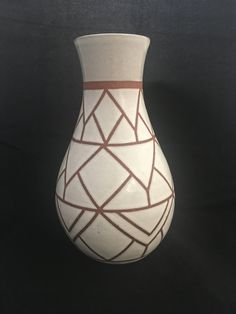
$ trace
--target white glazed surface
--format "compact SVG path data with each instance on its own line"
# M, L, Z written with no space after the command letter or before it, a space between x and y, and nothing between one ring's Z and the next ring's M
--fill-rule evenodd
M89 256L101 262L114 263L125 263L138 260L146 256L156 248L164 237L169 228L172 219L174 208L174 189L172 177L167 163L160 146L156 138L147 113L142 88L96 88L84 90L82 105L73 136L64 158L59 172L56 190L56 201L59 217L64 228L70 238L79 249ZM84 82L93 81L142 81L143 67L147 50L149 43L149 39L143 36L123 34L102 34L82 37L75 41L79 54L83 70Z
M127 80L142 81L144 63L148 47L149 47L150 41L148 37L137 35L107 33L109 34L103 34L83 36L76 39L75 43L80 59L84 81L102 81Z

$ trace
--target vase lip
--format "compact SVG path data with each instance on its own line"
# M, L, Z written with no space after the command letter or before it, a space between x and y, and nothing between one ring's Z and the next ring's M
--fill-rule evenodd
M150 42L150 38L148 36L132 33L92 33L94 34L89 34L76 37L74 40L74 42L76 42L82 39L94 37L108 37L112 36L123 37L131 37L143 39L149 40L147 41Z

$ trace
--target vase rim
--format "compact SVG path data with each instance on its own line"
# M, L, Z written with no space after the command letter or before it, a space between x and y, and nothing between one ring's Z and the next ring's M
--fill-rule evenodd
M93 34L89 34L80 36L75 38L74 41L74 42L81 39L85 38L96 37L103 37L101 36L107 37L111 36L130 37L142 38L148 40L150 43L150 38L144 35L137 34L133 33L95 33Z

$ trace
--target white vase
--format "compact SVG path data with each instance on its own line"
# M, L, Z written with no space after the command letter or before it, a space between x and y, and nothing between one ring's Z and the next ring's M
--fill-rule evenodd
M146 256L156 248L162 240L168 230L172 219L174 208L174 187L168 165L155 135L147 113L143 95L142 83L144 62L150 42L149 37L133 34L105 33L78 37L75 41L81 64L83 76L83 98L77 123L70 143L59 171L56 189L56 204L61 223L69 237L78 248L87 255L101 262L112 263L126 263L136 261Z

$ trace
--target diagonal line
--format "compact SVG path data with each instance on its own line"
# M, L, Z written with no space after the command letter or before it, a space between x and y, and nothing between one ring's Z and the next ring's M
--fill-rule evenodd
M148 130L151 135L152 137L153 135L153 134L147 124L146 121L145 121L140 113L138 113L139 117L140 117L147 128Z
M84 210L81 210L81 211L77 216L69 228L68 231L71 232L74 227L79 220L82 216L84 214Z
M82 113L79 118L75 126L74 131L75 131L80 122L83 117L83 113Z
M106 95L107 91L108 90L104 89L99 99L93 109L88 116L85 121L85 125L86 125L91 116L92 116L99 105L104 97Z
M66 184L66 188L69 184L79 172L95 155L103 148L103 146L99 146L99 148L85 161L75 172L70 178Z
M115 195L119 193L120 191L126 184L130 179L133 176L129 175L123 182L112 194L101 206L102 210L115 196Z
M108 217L105 214L101 213L102 216L117 229L122 233L132 240L133 240L140 244L144 246L146 246L146 244L139 240L135 238L127 232L120 227L119 225L114 222Z
M110 97L114 103L120 111L125 118L132 128L132 129L136 129L135 128L129 119L125 112L120 105L116 100L112 94L111 94L109 90L107 90L107 93Z
M115 131L120 123L123 117L123 116L122 114L116 122L108 137L107 138L106 142L108 143L113 135Z
M161 217L158 222L152 230L150 234L150 235L154 233L153 232L157 229L160 224L162 220L165 215L166 211L167 211L170 200L168 200L165 208Z
M85 129L85 123L83 123L82 129L81 133L80 140L82 140L84 135Z
M130 219L121 213L119 213L117 214L121 217L136 228L141 231L147 235L150 235L150 233L146 230L140 226L138 225Z
M148 246L147 244L141 256L141 258L144 257L145 254L148 248Z
M107 141L106 140L101 127L99 123L95 114L93 114L93 117L99 132L102 138L103 142Z
M142 207L137 208L121 209L123 210L119 209L105 209L102 211L110 213L117 212L115 213L124 212L132 212L148 209L152 208L164 203L171 198L174 197L172 193L171 195L164 199L158 202L153 204L150 207L149 205Z
M150 176L148 184L147 192L148 204L151 205L150 192L150 188L153 176L154 169L155 159L155 142L153 138L153 153L152 164Z
M132 176L133 177L135 178L144 189L146 192L147 190L147 189L145 185L143 183L129 168L122 160L121 162L121 159L116 156L113 152L108 149L108 147L103 148L115 159L120 163L120 165L124 167Z
M71 144L70 142L68 149L67 155L66 157L65 170L64 183L63 198L64 200L65 196L67 183L67 167L69 155Z
M84 134L85 128L85 114L84 99L84 93L83 95L83 100L82 105L83 113L82 117L83 115L83 123L80 139L82 140Z
M59 215L59 217L60 217L63 224L66 230L68 231L68 229L66 225L63 217L61 213L60 206L59 207L58 197L56 196L57 211Z
M56 193L56 197L62 202L67 205L68 205L77 209L81 209L87 211L97 212L97 209L95 208L91 208L75 204L72 203L62 198Z
M110 261L111 261L123 254L127 249L128 251L128 249L134 242L134 240L132 240L123 250L111 258L107 260Z
M135 132L136 142L138 142L138 135L137 133L138 121L139 106L140 102L140 96L141 90L139 89L137 104L136 116L135 121Z
M165 181L173 193L174 193L174 189L173 188L164 175L155 167L154 166L154 170L159 173L159 174Z
M163 231L161 228L161 240L162 240L164 236Z
M106 261L106 259L91 248L81 236L79 236L79 238L87 247L91 252L92 250L92 252L103 260Z
M99 212L100 207L99 206L94 199L90 193L82 179L81 175L78 173L77 175L80 182L86 193L93 204L97 209Z
M82 102L83 116L83 124L85 124L85 108L84 99L84 95L83 93L83 97L82 100L83 98Z
M157 228L165 215L166 212L168 208L169 202L169 200L168 200L165 208L162 214L162 215L157 223L151 231L149 232L134 222L132 220L121 213L118 213L118 215L119 215L125 220L135 227L139 230L143 232L147 235L149 236L153 234L153 233Z
M156 235L154 237L148 244L149 246L151 242L152 243L154 240L162 230L162 229L166 222L168 218L171 211L173 202L173 197L171 203L171 204L167 215L160 229Z
M169 203L169 199L167 202L167 204L163 213L161 217L156 225L151 232L150 235L153 234L156 229L157 229L161 222L164 216L165 215L168 208ZM159 234L160 229L158 232Z
M60 174L57 179L57 183L58 183L60 179L65 172L65 167L62 172Z
M95 213L94 215L86 225L74 236L73 241L76 241L77 238L80 237L81 234L94 222L98 215L98 213Z
M152 167L150 176L148 184L148 190L150 187L153 175L154 168L155 158L155 142L153 139L153 154L152 163Z

